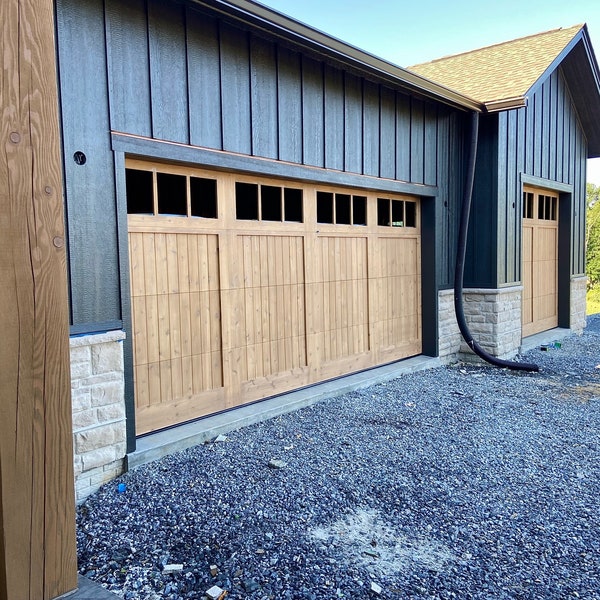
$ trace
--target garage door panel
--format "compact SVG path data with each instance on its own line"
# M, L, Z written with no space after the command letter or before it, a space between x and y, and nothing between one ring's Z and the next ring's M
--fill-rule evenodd
M550 192L526 188L524 195L524 206L529 207L523 219L523 262L522 332L525 337L558 326L558 224L557 217L558 197Z
M137 432L143 433L421 352L420 218L416 199L390 198L382 200L377 195L297 183L290 183L167 165L156 165L127 159L128 168L147 169L154 174L166 170L215 180L219 197L214 197L210 218L193 218L189 196L186 215L129 215L129 239ZM331 210L316 209L319 198L331 203ZM386 205L392 218L380 218L379 206ZM155 199L151 206L168 208L168 201L159 202ZM327 223L316 222L317 215Z

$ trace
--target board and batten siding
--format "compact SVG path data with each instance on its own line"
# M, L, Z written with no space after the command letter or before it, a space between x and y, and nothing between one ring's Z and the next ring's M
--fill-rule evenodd
M115 186L120 184L110 140L111 131L202 148L276 160L281 164L296 164L438 187L435 217L438 284L444 286L451 282L451 258L446 250L456 235L456 199L460 197L462 150L463 117L452 108L415 97L352 73L314 56L294 50L293 45L257 34L186 3L152 0L56 0L70 257L71 317L74 328L91 330L123 323L119 255L123 224L118 222ZM72 159L76 151L84 152L88 161L82 166Z
M583 274L585 269L584 244L580 242L585 234L585 197L587 144L561 68L557 68L529 98L527 107L488 116L481 120L485 134L480 140L481 165L479 162L470 234L474 239L466 276L469 285L497 287L521 281L522 199L522 187L521 174L547 181L550 189L553 182L572 186L573 192L570 205L570 275ZM489 246L489 239L497 239L497 249Z

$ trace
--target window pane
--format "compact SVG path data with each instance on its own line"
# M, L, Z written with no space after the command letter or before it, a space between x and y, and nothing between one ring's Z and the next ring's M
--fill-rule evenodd
M246 183L236 182L236 218L240 220L258 220L258 185Z
M404 202L402 201L392 200L392 227L404 227Z
M261 216L262 220L273 221L282 221L281 191L281 188L273 186L261 185Z
M302 204L303 195L301 189L285 188L284 193L285 214L284 221L299 222L303 222L303 202Z
M416 227L416 203L407 201L404 203L405 207L405 227Z
M191 216L207 218L217 218L217 180L192 177L190 178L191 212Z
M321 192L317 191L317 222L322 223L333 223L333 194L328 192Z
M163 214L185 216L187 215L187 200L186 177L182 175L178 175L167 173L157 173L158 205L158 213Z
M336 217L335 224L351 224L350 199L350 195L346 194L336 194L335 203Z
M130 169L126 169L127 212L130 214L153 214L153 173L149 171Z
M378 212L378 226L391 226L390 213L390 200L388 199L378 198L377 202Z
M354 225L367 225L366 207L366 203L367 199L363 196L353 196L353 218L352 220Z

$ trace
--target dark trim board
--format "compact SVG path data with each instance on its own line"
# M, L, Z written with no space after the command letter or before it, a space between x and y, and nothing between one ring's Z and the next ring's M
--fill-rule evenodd
M186 163L209 168L295 180L379 191L422 196L437 196L438 192L437 186L409 183L400 181L350 173L329 169L325 169L213 150L134 136L117 132L112 132L112 147L114 151L121 152L131 156Z
M573 185L543 178L541 177L537 177L521 173L521 186L526 185L543 188L560 192L569 193L573 193Z

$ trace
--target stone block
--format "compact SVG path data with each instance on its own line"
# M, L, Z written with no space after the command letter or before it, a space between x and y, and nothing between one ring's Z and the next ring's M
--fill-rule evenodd
M71 377L72 381L75 381L86 378L92 374L92 367L91 362L87 361L88 362L75 363L71 363Z
M91 392L91 403L93 407L97 407L118 404L124 404L124 382L122 381L108 381L94 387Z
M112 423L111 424L103 425L75 433L75 451L79 454L89 452L112 445L117 441L123 441L115 438L121 437L119 430L125 428L121 425Z
M123 350L122 343L118 342L109 343L96 345L92 347L92 368L94 374L100 374L118 371L123 373Z
M81 458L83 466L83 471L87 473L93 469L99 468L103 469L104 466L115 461L117 459L116 452L116 448L112 446L109 446L81 454Z
M103 423L107 422L123 420L125 419L125 407L123 402L118 402L118 403L102 406L97 408L97 418L99 423Z
M84 388L77 388L72 390L72 407L73 411L82 411L91 408L91 392L90 388L86 387Z
M79 411L74 411L72 417L73 431L75 432L85 428L88 428L98 424L98 419L97 410L93 408L85 410Z
M91 363L91 351L89 346L81 346L79 347L74 347L70 348L70 360L71 364L76 363Z

